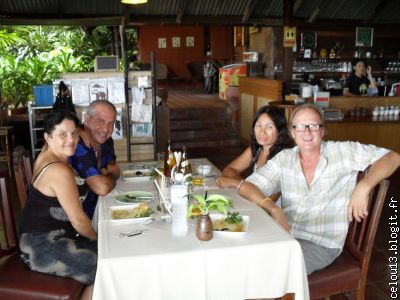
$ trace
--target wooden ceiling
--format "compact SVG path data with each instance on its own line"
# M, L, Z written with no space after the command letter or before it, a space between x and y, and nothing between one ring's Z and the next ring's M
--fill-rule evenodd
M158 24L215 24L261 26L279 26L283 25L284 7L293 7L293 24L307 24L330 23L334 22L373 26L399 24L400 0L148 0L148 3L140 5L127 5L121 4L120 0L0 0L0 24L47 25L118 25L123 22L127 25Z

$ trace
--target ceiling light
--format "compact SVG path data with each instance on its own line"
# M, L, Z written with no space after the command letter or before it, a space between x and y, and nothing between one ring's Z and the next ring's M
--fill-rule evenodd
M139 4L143 4L148 2L148 0L121 0L122 3L127 4L134 4L132 5Z

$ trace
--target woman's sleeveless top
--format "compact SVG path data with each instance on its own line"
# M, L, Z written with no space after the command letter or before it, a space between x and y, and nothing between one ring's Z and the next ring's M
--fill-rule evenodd
M66 235L75 235L76 233L65 212L58 201L57 197L52 197L45 195L35 188L32 182L30 189L25 207L24 207L20 221L19 230L20 237L23 233L34 232L48 232L53 230L62 229L66 230ZM86 195L81 195L81 190L84 191L83 185L84 181L77 174L75 177L79 192L81 204ZM43 174L51 164L58 162L54 161L44 166L43 168L34 179L33 182Z

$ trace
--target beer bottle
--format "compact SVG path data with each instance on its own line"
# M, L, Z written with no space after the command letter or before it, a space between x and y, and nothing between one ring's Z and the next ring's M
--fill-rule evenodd
M164 173L166 177L171 177L171 172L172 168L176 165L176 160L173 152L171 149L171 142L172 141L168 140L168 147L166 156L166 160L164 166Z
M181 170L179 171L185 175L190 174L192 174L192 168L188 158L187 149L187 148L184 144L182 151L182 157L180 167Z

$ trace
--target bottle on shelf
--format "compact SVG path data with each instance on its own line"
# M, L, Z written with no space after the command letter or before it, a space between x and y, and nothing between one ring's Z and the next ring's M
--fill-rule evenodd
M172 141L168 140L168 150L167 148L166 158L164 166L164 173L166 177L171 177L171 172L174 167L175 165L176 167L176 160L173 152L171 149L171 142Z

